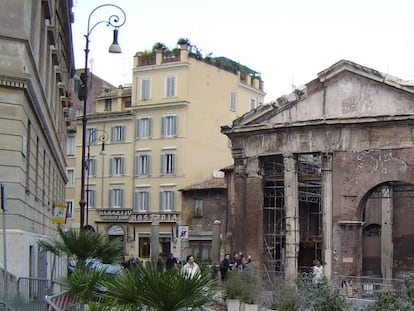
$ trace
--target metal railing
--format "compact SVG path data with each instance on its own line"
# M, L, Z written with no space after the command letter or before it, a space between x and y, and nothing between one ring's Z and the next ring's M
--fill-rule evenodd
M399 296L401 296L405 289L405 285L404 280L400 279L390 279L376 278L360 276L347 276L335 275L331 277L331 282L334 287L347 298L371 299L375 299L378 294L386 292L389 293L394 293Z
M71 294L67 291L45 297L46 302L48 306L48 311L82 311L86 310L86 306L75 299L70 295Z
M23 311L27 310L34 311L43 311L47 310L47 303L45 297L54 293L62 291L62 285L58 282L48 280L50 279L33 278L23 277L17 278L9 272L6 279L4 271L0 268L0 310L6 310L5 291L4 284L5 286L5 279L7 283L7 311Z

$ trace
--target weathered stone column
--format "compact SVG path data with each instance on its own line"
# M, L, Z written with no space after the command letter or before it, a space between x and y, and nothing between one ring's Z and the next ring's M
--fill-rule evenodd
M323 217L322 221L323 227L323 238L324 274L330 279L332 272L332 251L333 253L332 244L332 216L333 218L332 209L332 198L333 194L332 189L332 154L325 154L322 158L322 205Z
M151 253L151 258L154 263L156 263L158 261L159 255L159 219L157 218L152 221L151 228L151 237L150 241L151 241L150 247Z
M393 203L393 194L391 186L385 186L381 188L382 195L382 199L381 203L382 209L382 216L381 239L381 269L382 277L386 279L393 277L393 246L392 235Z
M244 239L243 244L243 248L241 249L245 255L251 255L253 260L257 263L257 267L263 267L264 258L263 253L264 238L263 235L263 180L259 173L260 171L260 162L258 157L248 157L246 168L247 176L245 194L246 192L246 204L244 212L244 224L242 227Z
M284 191L285 197L286 219L286 234L285 239L286 243L285 258L285 279L289 282L294 282L297 276L298 270L299 235L299 214L298 191L297 162L296 156L289 154L284 156Z
M219 220L215 220L212 226L212 246L211 253L212 265L218 265L220 262L220 233L221 221Z

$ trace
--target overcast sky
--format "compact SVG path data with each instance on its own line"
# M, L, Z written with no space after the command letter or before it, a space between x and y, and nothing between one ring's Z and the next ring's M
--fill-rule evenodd
M171 48L175 47L178 38L185 37L198 47L204 55L212 53L212 56L225 56L261 73L265 83L266 103L292 91L292 85L300 86L315 78L318 73L340 60L345 59L407 80L414 81L414 0L266 0L175 0L171 1L163 0L110 0L106 1L90 0L74 0L74 13L73 36L76 68L83 68L85 60L84 50L88 16L97 5L110 2L123 8L127 15L126 24L120 28L119 40L123 54L109 54L107 50L112 41L112 28L100 24L90 34L90 42L89 65L95 74L115 85L131 83L133 56L136 52L151 49L154 42L162 42ZM91 18L91 25L108 18L111 13L117 13L116 9L109 10L102 8L95 11Z

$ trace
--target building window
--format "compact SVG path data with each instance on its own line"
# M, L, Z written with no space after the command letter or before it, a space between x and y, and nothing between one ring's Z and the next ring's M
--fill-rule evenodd
M256 100L254 99L250 99L250 110L257 108L256 107Z
M150 138L151 136L151 118L147 117L143 117L145 118L138 118L136 121L136 138L140 138L141 139L146 138Z
M96 190L94 189L88 189L84 192L86 192L87 206L88 210L90 208L95 208L95 202Z
M67 205L66 216L67 218L71 218L73 214L73 201L67 201L66 204Z
M140 99L144 101L146 100L150 100L151 97L150 92L150 79L146 78L142 79L141 80L141 90Z
M97 140L97 129L95 128L87 128L86 139L88 141L88 145L96 144Z
M167 137L176 136L176 121L177 117L174 115L170 115L172 116L166 116L162 117L161 132L161 136L163 137Z
M201 199L195 199L194 202L194 217L202 217L203 215L203 200Z
M164 152L161 156L161 170L160 174L163 175L171 175L175 174L176 170L175 165L176 160L175 159L175 152L171 151L167 151L169 152Z
M67 173L68 183L67 181L67 186L75 186L75 170L72 168L67 168L66 173Z
M127 98L129 99L125 99L125 106L126 108L131 107L132 104L131 99Z
M111 176L118 175L123 175L125 171L125 161L124 157L118 156L110 159L110 168L109 166L110 174Z
M149 176L151 173L151 158L150 154L139 154L135 156L135 176Z
M87 175L90 176L96 176L96 160L95 158L91 158L88 160L86 160L86 165Z
M111 111L112 109L112 99L105 99L105 111Z
M109 204L111 208L122 208L123 206L123 198L124 190L121 188L111 188L109 192Z
M148 211L149 209L150 204L149 203L150 197L150 193L149 189L140 189L134 192L134 211L140 212L141 211Z
M165 93L167 98L174 97L176 96L176 77L174 76L167 76L166 79L166 89Z
M160 193L160 211L164 211L163 212L167 211L171 211L175 210L175 193L173 190L167 189L162 189Z
M150 256L150 238L148 237L139 237L139 257L144 258L149 258Z
M75 154L75 136L68 136L67 139L67 146L66 155L69 156L74 156Z
M123 142L125 139L125 127L123 126L113 126L111 129L111 142Z
M236 92L232 91L230 94L230 111L236 111Z

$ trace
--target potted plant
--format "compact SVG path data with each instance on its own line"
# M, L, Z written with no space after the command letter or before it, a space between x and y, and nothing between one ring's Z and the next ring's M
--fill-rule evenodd
M164 43L160 42L156 42L153 46L153 50L156 51L163 51L167 49L166 45Z
M190 45L190 40L187 38L179 38L177 42L178 45L180 45L181 49L188 49L188 48L191 44Z
M244 305L244 310L258 310L258 305L256 304L261 291L260 285L260 281L254 269L248 268L242 270L237 270L237 269L229 271L227 280L223 284L225 290L225 294L227 306L229 311L236 310L238 311L240 309L240 305Z

